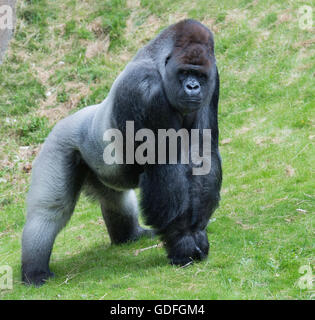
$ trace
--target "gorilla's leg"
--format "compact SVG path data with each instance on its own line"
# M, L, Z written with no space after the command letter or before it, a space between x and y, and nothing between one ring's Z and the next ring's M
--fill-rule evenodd
M141 227L138 222L138 212L137 199L134 190L131 190L122 192L109 189L107 191L100 200L102 213L106 225L112 242L113 244L117 244L136 240L144 235L153 236L153 231Z
M72 151L62 150L54 143L46 142L40 154L33 167L31 188L28 195L27 204L27 220L24 228L22 240L22 281L27 284L42 285L49 277L53 276L49 269L49 261L55 238L60 230L64 227L72 215L87 169L77 153Z

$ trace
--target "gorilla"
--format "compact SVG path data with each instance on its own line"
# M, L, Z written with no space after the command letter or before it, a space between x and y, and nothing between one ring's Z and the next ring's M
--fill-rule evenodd
M112 243L118 244L137 239L142 236L158 235L164 243L170 263L177 265L185 265L192 261L204 259L208 255L209 245L206 229L210 216L218 206L222 179L221 160L218 148L219 131L217 118L219 94L219 79L214 52L214 42L212 32L198 21L186 19L168 27L141 49L114 82L106 99L100 104L86 107L58 122L49 135L33 164L31 184L27 199L27 217L22 238L22 281L26 284L42 285L53 274L49 268L49 261L55 238L71 217L81 190L92 196L99 201L103 217ZM149 128L155 133L160 129L200 129L211 129L211 170L205 175L192 175L194 165L191 161L187 164L163 164L139 163L105 164L103 157L104 148L109 144L104 139L104 132L111 127L126 133L126 121L133 121L135 130ZM153 229L143 229L138 222L138 210L136 194L133 189L140 187L141 199L140 206L145 223Z

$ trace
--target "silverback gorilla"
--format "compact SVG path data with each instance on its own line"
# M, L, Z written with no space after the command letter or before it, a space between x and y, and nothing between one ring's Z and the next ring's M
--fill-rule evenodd
M194 260L201 260L207 256L209 249L206 228L209 218L219 204L222 175L221 168L221 160L218 148L218 126L217 119L219 92L219 79L214 52L214 43L211 31L196 20L183 20L167 28L140 50L115 81L107 97L102 103L84 108L60 121L50 133L33 165L32 180L27 200L27 219L22 236L22 281L27 284L41 285L54 274L49 270L49 261L54 241L58 233L68 222L74 210L76 202L82 189L99 201L103 217L113 244L117 244L136 239L143 235L157 234L163 240L170 262L177 265L183 265ZM103 153L107 143L103 138L105 131L110 128L118 129L122 132L126 132L126 121L133 121L135 130L149 128L155 133L160 129L200 129L211 129L211 171L204 175L192 175L194 165L191 161L187 164L176 163L152 164L105 164L103 158ZM139 187L141 191L141 207L145 221L153 230L141 228L138 222L137 200L133 189Z

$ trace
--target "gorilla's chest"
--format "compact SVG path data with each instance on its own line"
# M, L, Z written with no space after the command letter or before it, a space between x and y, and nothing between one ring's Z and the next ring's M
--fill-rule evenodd
M121 190L133 189L138 187L139 181L139 177L142 172L141 166L135 165L119 165L115 164L113 165L109 165L103 164L103 166L94 170L94 172L102 183L107 186L114 189Z

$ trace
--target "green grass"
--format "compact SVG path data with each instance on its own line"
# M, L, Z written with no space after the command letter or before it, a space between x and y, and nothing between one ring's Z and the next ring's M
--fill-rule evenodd
M8 55L0 69L0 265L11 265L14 273L14 290L0 291L0 299L309 299L314 291L298 288L299 266L311 265L314 271L315 148L314 53L313 32L299 29L297 8L305 2L253 1L247 0L197 1L185 0L159 1L123 1L114 0L80 1L71 0L29 1L19 2L17 30ZM30 177L28 166L53 125L60 117L105 98L113 82L133 54L160 30L185 16L201 20L215 32L216 54L221 80L221 88L219 122L224 175L221 204L208 228L210 254L207 260L186 268L179 268L169 265L163 248L154 248L136 254L137 250L159 243L157 239L146 239L120 246L110 246L109 236L102 221L99 206L81 197L71 221L58 237L52 254L51 268L57 276L39 289L23 286L20 282L20 239L25 217L25 199ZM88 57L87 52L91 46L108 38L110 42L107 49Z

